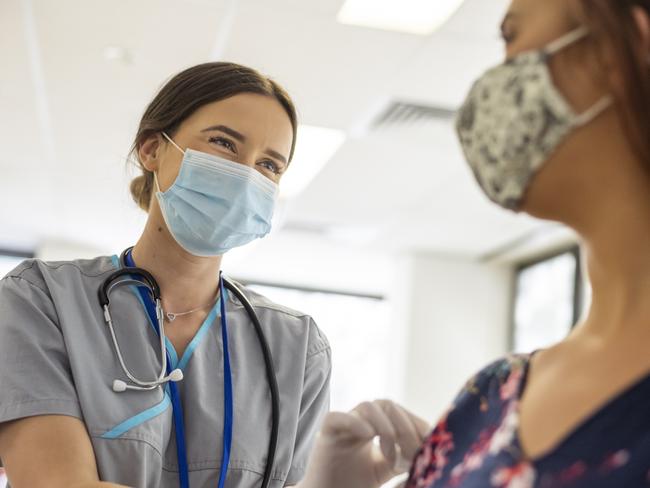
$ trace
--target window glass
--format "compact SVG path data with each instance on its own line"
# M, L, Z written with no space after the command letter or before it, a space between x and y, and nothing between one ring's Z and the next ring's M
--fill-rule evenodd
M333 410L349 410L362 401L392 396L388 358L391 354L391 335L396 331L388 329L390 313L388 301L381 299L324 292L298 290L272 286L249 285L250 288L285 306L307 313L312 316L319 327L328 337L332 350L331 406Z
M577 265L577 257L572 251L523 268L519 271L517 279L514 318L514 352L528 352L547 347L564 339L574 325L576 300L575 296Z

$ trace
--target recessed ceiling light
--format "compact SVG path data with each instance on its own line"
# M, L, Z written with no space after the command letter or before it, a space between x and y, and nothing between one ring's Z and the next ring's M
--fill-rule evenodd
M300 125L298 130L297 141L294 157L286 174L282 179L280 185L282 196L286 198L294 197L304 190L307 186L318 174L339 149L346 139L345 133L339 130L307 125Z
M131 60L131 56L129 51L125 48L120 46L106 46L103 51L103 56L107 61L116 62L120 62L126 64L130 64Z
M354 25L421 35L428 35L432 33L452 16L464 1L462 0L347 0L338 14L338 21L344 24Z

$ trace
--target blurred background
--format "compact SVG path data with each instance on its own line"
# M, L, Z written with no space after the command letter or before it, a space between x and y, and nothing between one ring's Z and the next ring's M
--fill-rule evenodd
M500 211L485 200L464 162L453 131L454 115L474 78L504 58L498 28L508 0L136 0L0 0L0 276L28 257L59 260L117 254L136 241L146 218L129 197L128 183L136 173L126 157L143 109L166 79L184 68L210 60L228 60L252 66L282 83L294 98L301 117L297 155L283 185L283 195L272 235L225 256L224 271L284 304L310 313L329 337L334 357L332 407L345 410L366 399L394 398L433 422L470 375L488 362L510 351L526 352L564 337L578 318L588 297L574 235L560 226Z

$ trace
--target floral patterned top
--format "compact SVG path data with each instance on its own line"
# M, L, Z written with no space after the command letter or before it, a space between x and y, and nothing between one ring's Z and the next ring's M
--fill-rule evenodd
M415 459L406 488L597 488L603 487L622 488L650 487L650 375L610 402L583 423L567 437L550 453L534 460L525 459L518 435L519 402L526 383L530 356L517 355L499 361L487 367L468 383L451 408L427 439Z

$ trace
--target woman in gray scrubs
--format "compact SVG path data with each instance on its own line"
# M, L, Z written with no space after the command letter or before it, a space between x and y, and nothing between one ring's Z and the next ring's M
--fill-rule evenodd
M143 173L130 185L133 198L149 215L142 236L124 259L152 274L160 285L170 365L182 371L183 379L175 384L183 407L189 484L193 487L217 486L222 462L224 422L224 356L221 309L226 312L233 399L233 431L226 487L258 486L265 469L271 422L271 407L264 360L254 328L241 302L227 293L218 293L222 254L268 233L281 176L288 170L295 144L297 122L294 106L282 87L249 68L225 63L209 63L191 68L170 79L146 109L132 147ZM13 488L127 486L140 487L179 487L179 466L173 415L168 384L145 391L114 391L115 380L130 384L121 367L97 297L99 288L109 276L126 263L116 256L66 262L26 261L0 281L0 455ZM329 343L311 318L247 290L245 294L255 308L270 347L280 392L279 438L271 486L295 485L303 476L309 452L322 416L327 412L331 363ZM110 309L123 359L136 378L157 378L161 368L160 342L136 287L121 286L110 293Z

